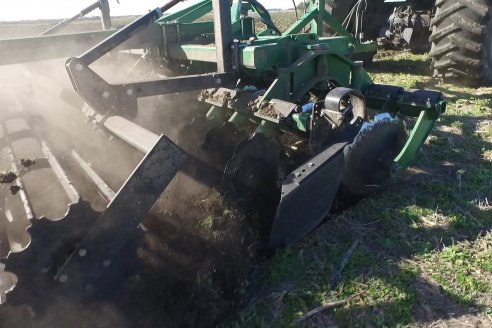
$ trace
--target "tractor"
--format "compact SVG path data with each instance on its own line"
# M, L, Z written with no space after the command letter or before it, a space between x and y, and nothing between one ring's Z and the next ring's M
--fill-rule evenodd
M484 0L468 0L464 1L444 0L405 1L367 0L344 1L340 0L326 0L326 9L360 40L377 40L380 47L392 49L408 49L413 52L418 53L430 51L433 72L435 77L451 81L473 85L486 84L492 82L492 9L490 1ZM330 28L326 26L325 32L330 33Z

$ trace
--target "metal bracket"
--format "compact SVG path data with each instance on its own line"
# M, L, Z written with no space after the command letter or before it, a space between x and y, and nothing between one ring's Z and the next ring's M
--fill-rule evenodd
M335 118L329 114L327 115L333 119L333 123L338 127L350 117L350 125L361 119L365 119L366 115L366 109L364 97L360 91L342 87L337 87L329 92L325 98L324 106L328 113L338 113ZM341 108L345 108L344 112Z

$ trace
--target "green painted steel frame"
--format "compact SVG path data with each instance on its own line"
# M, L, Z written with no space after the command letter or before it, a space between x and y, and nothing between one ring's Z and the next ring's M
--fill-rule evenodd
M435 123L435 119L430 112L426 111L421 111L416 123L404 147L400 153L394 161L398 168L404 169L408 167L416 155L427 138L434 127Z
M323 28L324 28L323 23L326 23L335 33L335 35L348 37L351 42L354 53L364 52L373 53L377 51L377 42L367 42L361 43L349 32L344 28L340 22L325 10L325 0L310 0L308 7L304 15L299 20L283 33L283 35L290 35L299 33L308 26L310 27L310 31L316 31L317 36L323 36L324 33Z
M325 0L310 0L307 8L305 14L301 17L288 29L282 33L282 36L297 34L310 25L310 30L321 38L323 35L323 23L327 23L334 32L338 35L348 37L354 53L365 52L376 52L377 48L376 42L369 42L361 43L349 32L330 14L325 9ZM196 4L175 13L164 16L155 22L159 24L177 23L182 24L192 23L198 19L203 17L212 12L212 4L211 0L204 0ZM235 32L235 37L239 37L238 31L240 31L241 9L245 6L258 14L262 20L273 25L273 21L269 13L253 5L247 4L240 0L234 0L231 9L231 19L233 26L233 32ZM265 30L257 34L258 37L272 36L276 36L275 31L267 27Z
M296 102L319 82L329 80L340 86L349 87L363 92L374 83L359 61L355 62L348 58L349 53L368 52L376 52L375 42L361 43L352 35L332 16L325 9L325 0L309 0L309 4L305 13L281 35L277 35L269 28L257 34L255 40L239 47L241 71L251 76L263 76L268 72L273 72L276 76L259 103L267 103L272 99L283 99L287 101ZM383 103L381 107L373 109L384 111L401 112L407 115L419 117L404 148L394 161L399 167L406 168L410 163L431 131L437 118L434 110L423 105L406 103L394 104ZM212 10L211 0L205 0L179 12L165 16L157 21L165 30L167 24L180 24L180 35L184 37L213 32L213 27L203 23L192 23ZM167 44L167 54L174 59L200 61L211 63L216 62L215 49L213 45L184 44L177 42ZM309 133L310 114L294 114L287 123L281 122L279 127L290 128ZM246 35L241 35L241 9L245 4L239 0L234 0L231 9L231 16L234 38L245 39ZM260 9L249 5L248 9L252 9L265 21L272 22L270 15ZM338 37L323 38L323 23L327 23ZM261 110L255 113L256 118L265 123L273 119L263 116ZM445 103L440 103L438 112L444 112ZM309 27L310 33L303 33Z
M268 101L273 98L282 99L293 102L297 101L318 83L325 81L332 81L339 86L350 87L363 90L371 85L372 81L368 75L359 73L362 68L360 63L353 62L345 56L346 52L339 50L306 50L300 54L299 58L286 67L278 68L278 76L267 91L263 97L263 101ZM341 37L337 39L325 40L329 44L337 44L333 41L343 41L348 42L347 38Z
M240 70L242 74L259 77L269 74L276 76L261 101L267 102L274 98L295 102L319 82L329 80L334 81L337 85L349 87L364 92L373 82L360 63L354 62L347 57L350 53L375 51L375 43L360 43L332 16L324 10L325 0L309 0L309 5L304 15L281 35L276 34L270 27L256 35L255 40L239 44ZM199 35L203 36L202 40L213 39L213 21L195 22L212 11L212 0L205 0L174 13L164 16L155 22L155 26L149 26L145 33L145 41L140 40L133 45L138 47L159 48L165 49L166 56L174 59L195 61L198 70L212 71L216 60L216 48L212 45L197 44L192 41ZM407 115L419 117L404 148L395 161L402 168L407 167L431 131L437 118L435 111L418 104L393 104L392 112L400 111ZM112 31L11 40L0 40L0 48L5 45L5 49L24 49L25 56L2 56L14 59L10 62L0 62L0 66L13 63L56 58L61 52L41 58L35 50L44 44L51 47L57 42L78 41L88 39L94 42L114 32ZM251 18L241 17L241 10L246 8L256 12L263 20L273 24L270 15L260 8L244 3L240 0L234 0L231 7L231 17L234 39L247 40L255 30ZM310 115L296 114L291 117L290 128L309 133ZM338 37L323 38L323 22L328 24ZM174 27L175 41L167 40L165 31ZM258 115L255 119L266 123L267 118ZM308 27L312 33L301 33ZM130 42L127 47L119 47L130 49L134 43ZM445 104L442 102L440 111L444 112ZM385 105L377 110L389 110Z

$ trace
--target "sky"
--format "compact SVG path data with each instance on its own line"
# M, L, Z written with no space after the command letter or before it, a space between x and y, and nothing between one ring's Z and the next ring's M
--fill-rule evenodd
M46 19L68 18L75 15L82 9L95 2L95 0L0 0L0 21L8 21ZM111 9L111 16L144 14L150 10L165 4L168 0L119 0L119 4L114 0L109 0ZM293 5L291 0L259 0L266 8L291 8ZM187 0L179 5L181 8L193 3L199 2L196 0ZM96 16L98 12L94 12Z

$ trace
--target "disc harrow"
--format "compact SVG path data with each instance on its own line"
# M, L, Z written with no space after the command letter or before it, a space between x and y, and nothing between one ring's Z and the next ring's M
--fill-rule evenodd
M243 130L238 128L236 124L228 121L219 127L214 127L207 132L204 142L200 147L200 149L204 155L205 161L212 163L222 172L226 165L233 154L236 147L241 141L247 138L247 133Z
M28 283L40 266L53 288L85 298L107 289L112 278L128 271L118 267L141 232L142 220L162 195L172 197L158 203L171 207L173 202L185 199L188 203L202 186L220 191L228 203L240 207L255 230L260 245L277 248L300 240L322 223L340 198L365 195L380 187L393 169L404 169L410 164L431 131L437 118L445 111L446 103L441 93L375 84L360 62L352 60L354 54L366 52L375 44L359 42L339 26L325 10L325 0L310 0L304 16L281 34L264 7L255 0L234 1L204 0L172 13L168 13L180 0L172 0L111 34L82 54L66 60L65 67L74 90L85 102L84 108L62 112L45 111L40 121L35 112L4 118L2 124L4 154L11 164L4 169L16 175L12 182L14 189L2 188L5 212L0 233L3 259L7 258L5 271L0 271L0 296L3 301L17 279L6 271L22 270L26 263L8 254L22 250L32 243L22 256L34 263L30 279L19 277L19 285ZM120 74L125 69L113 61L119 55L134 59L133 67L150 68L140 76L153 79L107 82L101 71L101 65L112 65L104 70ZM338 37L322 38L323 21L340 30ZM417 117L409 136L398 117ZM86 121L85 127L76 127L84 136L75 135L72 116ZM161 103L153 108L145 105L148 97ZM267 28L261 31L256 30L257 15ZM27 150L26 140L31 140L37 150ZM182 104L191 94L195 94L192 104ZM102 203L100 211L94 210L93 202ZM67 36L48 36L46 42ZM41 170L45 173L35 181L33 177ZM41 180L50 175L53 182ZM14 44L28 44L19 39Z
M236 147L232 156L227 163L224 173L223 180L226 190L235 195L234 198L242 200L249 200L249 205L260 204L259 199L253 200L255 198L260 198L273 200L274 205L278 200L280 175L280 146L277 141L268 138L262 133L255 133L252 137L242 140Z
M397 117L393 117L388 113L378 113L371 122L365 122L353 142L344 149L344 154L346 163L344 171L344 179L341 185L342 193L348 198L361 198L374 192L380 189L390 176L390 167L394 159L405 144L408 135L403 121ZM371 175L367 174L369 167Z
M28 231L35 220L42 220L57 221L63 219L68 213L71 206L79 202L80 196L71 183L57 158L50 149L46 141L36 135L29 122L29 118L23 110L18 99L4 94L3 98L4 104L0 126L0 133L2 142L1 149L4 177L10 175L11 179L3 179L1 188L0 203L2 210L0 227L2 238L0 245L1 260L5 260L13 253L18 253L23 251L31 245L31 236ZM5 294L12 290L17 281L16 275L4 271L4 266L2 265L0 291L5 301Z

